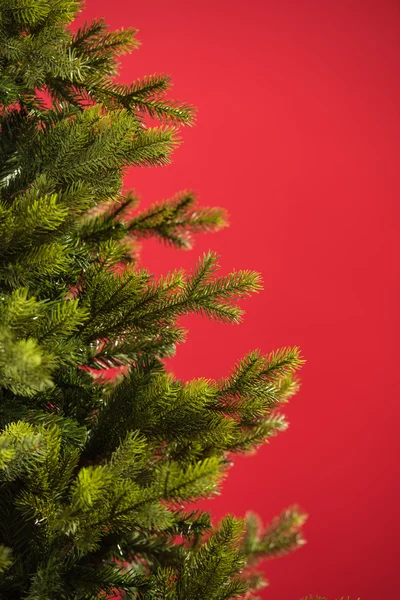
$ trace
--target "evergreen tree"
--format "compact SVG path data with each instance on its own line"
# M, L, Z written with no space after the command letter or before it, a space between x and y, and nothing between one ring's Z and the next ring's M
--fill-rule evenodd
M297 348L285 348L265 356L253 351L237 363L228 377L220 381L174 379L163 365L186 334L178 324L179 316L194 312L225 323L239 323L242 313L236 302L261 287L259 274L247 270L219 276L217 257L210 252L201 258L190 274L179 270L157 279L138 265L135 241L152 235L178 248L190 246L194 233L216 230L226 224L223 209L197 207L195 195L185 191L140 213L134 192L123 193L122 178L127 167L165 165L178 142L178 126L193 124L193 107L167 98L170 77L155 74L125 85L116 82L118 56L137 47L135 30L109 31L101 19L72 32L68 27L81 7L79 0L0 0L0 248L0 597L11 600L94 599L117 593L123 598L179 600L222 600L250 596L264 581L254 567L259 559L282 554L302 544L300 529L304 517L296 507L287 509L266 529L253 514L243 520L228 516L214 527L207 512L190 509L188 503L215 494L234 453L248 452L285 428L285 418L275 410L297 390L295 374L302 361ZM110 369L117 369L119 378L109 377Z

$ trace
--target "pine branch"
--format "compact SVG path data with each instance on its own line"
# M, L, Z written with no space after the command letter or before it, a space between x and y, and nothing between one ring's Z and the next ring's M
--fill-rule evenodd
M53 386L53 382L51 377L56 367L56 361L53 355L41 348L33 338L23 339L16 339L12 332L4 327L0 327L0 385L4 388L10 390L15 394L30 397Z
M0 547L0 573L2 573L8 569L12 564L13 562L13 558L11 549L1 544Z
M96 54L101 56L105 54L114 58L123 54L129 53L138 47L139 43L135 37L137 30L132 28L125 29L117 31L108 31L108 27L105 23L103 19L95 19L90 24L86 23L81 27L77 31L72 37L71 44L71 48L79 51L82 55L86 56Z
M171 151L175 148L178 142L176 129L169 127L162 128L151 128L138 135L133 139L130 154L128 160L130 164L138 166L160 166L169 164Z
M153 74L155 75L146 76L131 83L128 87L123 86L114 89L119 93L132 96L136 98L146 99L150 98L154 99L164 95L172 86L170 75L160 74Z
M258 517L250 512L246 517L246 534L243 540L241 550L245 555L247 559L247 564L251 564L260 560L260 558L268 558L278 556L284 554L302 546L305 542L301 532L301 528L306 519L306 515L299 510L298 507L290 507L283 512L264 530Z
M226 214L223 209L213 208L196 208L196 196L191 192L183 191L171 199L154 205L145 212L134 217L127 225L127 229L138 239L155 236L166 242L179 248L188 249L192 246L191 234L209 231L217 231L227 225Z
M191 598L222 600L238 597L247 591L248 587L246 582L235 576L238 571L244 566L244 560L239 550L241 538L243 534L243 523L228 516L220 524L219 528L214 531L207 543L201 546L199 551L188 556L186 568L177 584L180 597Z
M151 236L179 248L190 248L194 234L220 229L227 224L224 210L198 206L194 192L185 191L136 213L137 196L122 192L122 178L128 167L165 166L178 142L178 126L194 123L194 107L167 97L171 84L169 76L156 74L124 84L117 81L119 56L138 47L135 29L110 31L101 19L82 26L74 34L67 26L82 6L77 0L2 0L0 8L0 408L0 598L39 600L50 598L96 599L116 592L136 600L231 600L262 586L262 577L246 567L262 558L282 554L302 544L300 528L304 516L296 509L289 509L264 530L251 515L246 524L229 516L214 528L207 513L183 510L182 505L217 493L233 452L249 452L286 427L286 421L276 410L299 387L295 375L302 362L297 348L286 348L266 356L254 351L237 363L230 376L219 382L199 378L185 383L168 374L164 362L186 335L178 324L180 317L194 312L222 322L237 323L242 315L239 301L262 288L259 274L247 270L220 275L216 254L205 254L190 274L180 270L157 279L138 265L137 241ZM118 369L118 377L111 379L109 369Z

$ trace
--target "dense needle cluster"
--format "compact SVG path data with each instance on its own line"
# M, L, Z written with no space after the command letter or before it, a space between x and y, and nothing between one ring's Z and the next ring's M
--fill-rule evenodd
M299 529L305 517L295 508L288 509L265 529L253 514L242 520L229 516L214 527L207 512L190 509L188 503L214 494L231 461L231 453L249 451L286 427L284 417L275 410L296 391L295 372L302 362L297 348L286 348L264 357L255 350L240 360L226 379L182 381L165 372L164 359L172 355L185 334L177 322L182 315L196 313L227 323L237 323L242 315L236 301L261 288L258 274L246 270L220 276L215 254L205 254L189 274L181 270L156 279L137 262L137 240L154 236L179 248L189 248L194 234L218 229L226 224L224 210L199 207L193 193L185 191L140 213L134 192L122 192L122 178L127 167L166 165L178 140L177 127L193 123L193 107L168 99L169 77L155 74L125 85L116 82L118 56L137 47L134 30L110 31L100 19L72 32L69 26L82 5L77 0L0 0L0 573L0 598L12 600L97 599L117 593L124 598L178 600L221 600L251 596L264 582L253 567L259 559L284 553L303 543ZM115 367L121 375L116 380L106 376Z

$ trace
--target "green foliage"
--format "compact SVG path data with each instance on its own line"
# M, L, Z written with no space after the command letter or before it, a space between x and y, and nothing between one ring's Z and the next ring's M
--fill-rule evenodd
M243 543L242 550L246 557L249 564L256 561L260 556L265 557L281 555L304 543L301 534L300 530L305 520L305 515L296 507L292 507L285 510L279 517L275 518L267 528L263 528L261 523L256 514L248 513L246 521L246 533Z
M164 361L186 337L178 319L193 312L221 322L239 323L243 314L239 301L262 288L259 274L247 270L220 275L217 255L207 252L189 274L181 270L156 278L141 267L137 258L139 242L151 236L183 250L192 246L194 234L218 230L226 225L225 210L200 206L193 191L181 192L141 211L134 191L122 192L123 175L129 166L148 167L167 165L179 140L177 127L194 123L194 108L169 98L170 77L157 73L124 86L116 80L119 56L138 47L135 30L109 31L101 19L72 32L68 26L82 5L74 0L0 0L0 597L12 600L93 599L119 592L123 598L186 600L229 600L259 589L265 582L253 568L258 560L282 554L303 544L300 528L305 516L296 508L287 509L265 529L252 514L243 520L228 516L216 527L207 512L188 509L187 504L218 493L234 452L250 452L287 426L278 409L298 388L296 372L303 362L297 348L286 348L263 357L259 351L249 352L221 382L199 378L185 383L166 372ZM110 368L118 370L118 377L110 377Z
M196 208L196 196L191 192L181 192L172 199L154 205L147 211L132 219L128 226L128 230L138 238L156 236L166 242L179 248L186 249L190 248L192 244L191 234L201 232L216 230L226 226L227 222L225 211L217 208Z
M12 563L13 562L11 550L5 546L4 545L0 545L0 573L3 573Z

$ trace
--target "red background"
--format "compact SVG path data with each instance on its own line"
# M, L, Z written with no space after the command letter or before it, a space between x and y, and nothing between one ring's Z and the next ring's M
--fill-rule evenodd
M145 265L158 274L180 265L190 268L200 253L210 248L220 252L223 272L233 268L252 268L262 272L266 290L244 303L247 315L241 327L218 325L194 317L184 320L190 331L187 343L180 348L170 367L180 378L225 376L236 359L256 346L266 352L284 345L299 344L308 362L302 372L302 389L286 410L291 427L254 456L236 459L221 496L206 504L217 518L229 511L241 516L251 507L266 521L295 501L311 514L306 527L307 546L292 555L265 564L271 584L262 597L274 600L297 600L308 593L375 600L397 596L399 531L397 465L399 407L398 400L397 288L398 176L400 24L399 3L393 0L254 0L231 2L225 0L132 2L125 0L88 0L84 18L103 17L113 27L138 27L142 48L124 60L121 76L124 81L155 72L168 72L174 77L174 96L199 107L197 127L183 130L184 144L175 152L173 165L164 168L131 170L126 183L143 195L143 206L188 187L198 190L202 204L226 206L231 216L231 228L198 239L194 251L183 254L146 241L142 254Z

